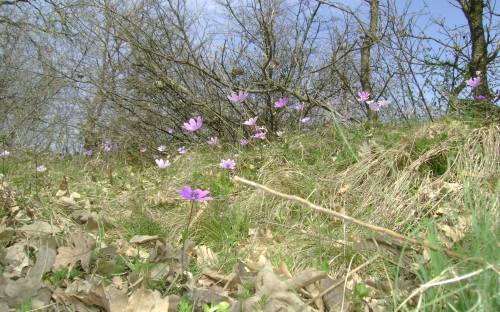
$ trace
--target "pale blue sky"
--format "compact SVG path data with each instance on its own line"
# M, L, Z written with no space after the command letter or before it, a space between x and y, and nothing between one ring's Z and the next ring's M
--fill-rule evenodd
M454 3L454 0L449 1L445 0L396 0L396 5L403 6L409 3L411 7L411 12L416 12L429 13L429 19L425 19L421 22L429 21L430 18L444 18L451 25L465 24L465 19L461 11L449 3ZM192 0L191 3L195 7L199 9L201 14L206 18L216 18L221 12L220 5L217 4L218 0ZM334 1L348 5L354 8L360 5L366 6L366 2L359 0L351 0L345 1ZM236 4L239 2L234 0L231 2Z
M421 15L417 21L416 27L421 29L425 28L429 35L439 35L437 26L432 23L435 20L444 19L447 26L454 27L467 24L463 13L457 7L451 4L456 0L396 0L396 6L402 9L408 4L410 5L409 13ZM224 11L218 3L222 0L191 0L187 4L196 8L206 25L215 26L213 25L224 26ZM362 12L368 12L368 6L366 2L362 0L333 0L331 1L348 5L354 9L360 8ZM342 14L337 10L324 6L325 14L338 15ZM242 2L235 0L230 1L235 5ZM292 4L297 0L287 0ZM311 0L313 4L315 0Z

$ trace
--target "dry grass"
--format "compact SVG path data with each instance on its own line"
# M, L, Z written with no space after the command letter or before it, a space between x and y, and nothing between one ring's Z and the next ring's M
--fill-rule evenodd
M452 207L457 213L465 211L462 187L471 179L480 183L486 192L495 193L498 189L500 149L499 127L495 125L474 129L466 127L463 122L445 122L420 125L409 129L390 128L379 131L363 132L357 136L348 132L348 138L357 152L357 161L341 159L346 149L337 135L324 132L295 134L264 147L246 148L241 151L231 145L215 151L194 149L184 156L173 159L172 167L159 172L150 161L137 165L123 166L123 159L112 160L116 180L114 185L109 185L106 180L103 160L96 162L77 161L80 168L76 173L69 167L52 179L57 182L63 174L72 176L70 185L91 201L92 207L115 222L118 226L107 231L110 237L126 237L132 234L121 225L141 218L153 221L163 228L163 234L178 242L188 211L187 206L178 197L176 190L185 184L210 189L220 187L219 182L232 189L221 195L201 216L193 228L193 238L206 241L206 230L223 241L224 235L235 236L227 239L232 243L219 242L218 246L234 256L243 257L247 256L230 250L243 242L249 233L233 233L248 228L271 228L276 238L268 248L271 257L286 260L292 268L301 269L316 261L328 263L333 272L343 266L348 258L355 253L350 242L364 235L359 229L311 212L295 204L269 197L257 191L225 185L218 164L221 158L232 158L238 161L238 174L287 193L296 194L322 206L345 210L344 212L365 221L405 233L412 232L421 227L423 221L443 206ZM232 218L245 218L243 227L231 228ZM229 222L209 226L219 216ZM383 137L380 133L397 135L396 139ZM55 182L50 192L55 193Z

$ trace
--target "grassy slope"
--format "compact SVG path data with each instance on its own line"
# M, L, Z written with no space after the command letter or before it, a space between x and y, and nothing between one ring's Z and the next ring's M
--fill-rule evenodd
M337 273L347 268L352 258L352 267L362 263L378 249L371 241L373 233L314 213L305 208L235 184L230 179L230 174L236 174L287 193L298 195L325 207L331 207L368 222L390 228L410 236L418 235L433 239L463 254L467 259L457 260L436 252L424 253L426 257L402 257L385 254L384 260L371 265L363 274L366 279L388 281L395 289L390 304L396 305L408 295L398 294L399 280L410 279L421 283L437 277L450 278L492 265L498 266L499 253L498 228L500 139L498 126L475 126L456 121L446 120L437 123L382 127L368 130L344 129L346 140L342 140L339 131L334 128L286 135L281 140L245 147L227 145L215 149L209 146L193 147L185 156L174 158L171 167L163 171L157 169L151 159L154 155L114 155L89 161L85 159L41 160L49 169L35 180L32 162L8 160L6 164L7 175L29 206L35 192L39 193L39 213L41 218L56 220L64 211L57 207L55 195L63 176L68 176L70 189L79 193L90 202L92 209L112 219L115 227L106 229L106 239L127 238L137 234L160 234L178 242L188 211L187 205L180 200L175 190L186 184L210 190L215 199L195 224L191 237L196 243L207 245L220 255L220 271L229 272L237 260L255 256L257 251L249 245L249 230L269 228L274 238L268 242L266 254L274 264L284 260L292 271L311 266ZM466 310L480 303L486 310L499 307L498 275L492 271L443 287L433 287L422 295L421 307ZM218 165L223 157L237 160L237 170L233 173L221 170ZM112 167L113 184L109 183L106 166Z

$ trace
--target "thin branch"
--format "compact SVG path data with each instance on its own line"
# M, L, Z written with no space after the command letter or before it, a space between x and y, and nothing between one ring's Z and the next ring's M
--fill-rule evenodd
M282 198L300 203L318 212L323 213L344 221L353 223L368 229L394 238L402 242L408 243L415 246L425 247L435 251L441 251L452 257L461 259L465 257L448 249L436 246L423 239L415 239L404 236L392 230L365 222L333 210L322 207L312 203L307 200L300 197L279 192L258 183L236 176L233 179L233 180L264 191L268 193Z

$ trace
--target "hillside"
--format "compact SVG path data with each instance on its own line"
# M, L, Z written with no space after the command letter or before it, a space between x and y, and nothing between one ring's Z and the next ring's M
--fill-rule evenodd
M35 309L58 310L65 306L77 311L135 311L176 311L202 310L207 311L451 311L500 311L499 267L500 251L498 219L500 184L500 126L445 119L437 122L377 126L373 128L340 128L331 126L316 130L287 133L273 142L256 140L245 146L235 144L209 145L204 142L190 146L185 154L177 154L177 146L167 146L167 151L158 153L155 146L148 146L146 152L115 150L84 156L59 157L18 151L1 159L2 181L1 193L0 260L3 276L0 281L0 310L31 311ZM316 211L309 206L266 192L236 181L236 176L258 183L278 192L299 197L326 209L404 235L405 240ZM213 200L205 202L184 200L177 192L186 185L208 191ZM236 165L234 170L220 168L221 159L233 159ZM170 165L164 169L157 168L154 158L169 159ZM41 173L34 169L41 165L48 169ZM145 306L157 303L157 310Z

